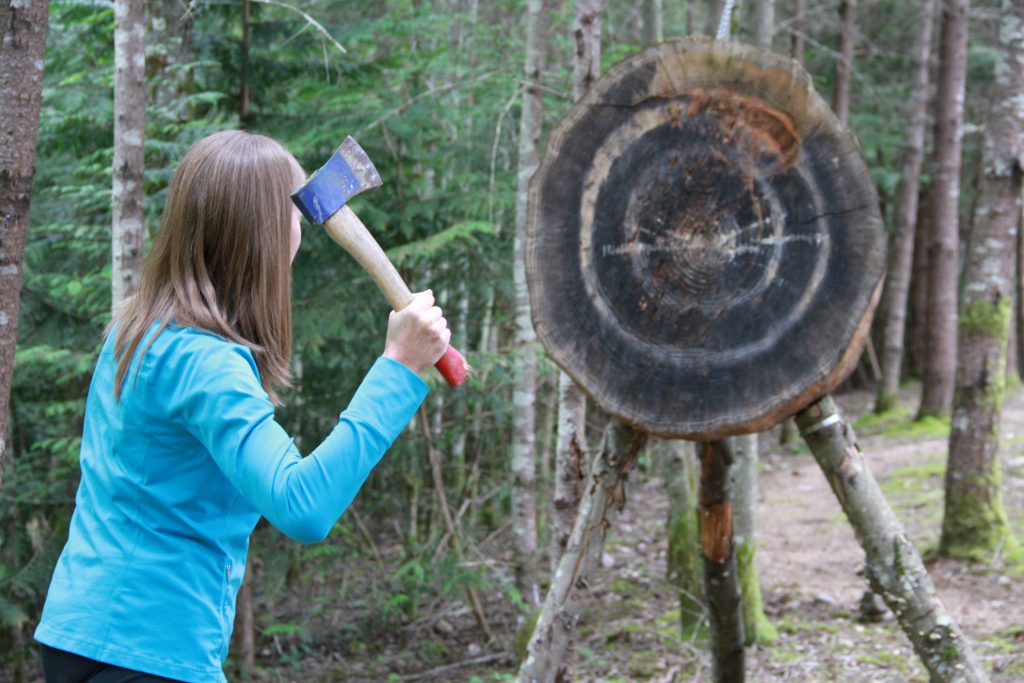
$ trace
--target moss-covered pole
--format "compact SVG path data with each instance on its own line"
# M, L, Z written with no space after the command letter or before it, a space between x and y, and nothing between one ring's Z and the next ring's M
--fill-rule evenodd
M625 478L647 440L647 434L612 420L605 430L601 445L588 474L572 531L542 606L519 673L519 683L552 683L557 680L568 680L565 656L578 617L576 595L578 586L594 568L603 548L605 534L610 526L608 517L625 505Z
M708 605L711 636L713 679L716 683L741 683L744 679L744 626L742 604L733 539L733 508L731 492L730 467L734 458L732 443L728 439L699 444L701 468L699 496L699 509L701 548L704 571L704 589Z
M801 433L830 484L856 534L858 541L866 553L865 574L873 591L882 597L894 614L928 671L932 683L979 683L988 680L973 653L971 646L935 594L934 586L917 550L896 518L867 466L852 429L842 420L832 399L827 396L796 415L796 421Z

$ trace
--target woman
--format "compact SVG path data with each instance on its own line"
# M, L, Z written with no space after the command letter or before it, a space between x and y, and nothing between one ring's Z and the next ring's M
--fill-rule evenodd
M374 363L332 432L310 456L302 458L285 430L273 418L279 392L289 386L291 264L300 243L299 215L288 194L305 179L299 164L278 142L258 135L230 130L204 138L187 150L171 183L161 225L144 267L140 289L116 314L100 354L88 394L81 453L82 476L66 546L58 560L35 638L43 644L43 669L49 682L220 681L233 623L235 598L243 577L249 537L261 515L301 543L322 541L424 398L427 387L417 375L435 363L447 348L450 334L430 292L418 293L407 308L390 316L383 355Z

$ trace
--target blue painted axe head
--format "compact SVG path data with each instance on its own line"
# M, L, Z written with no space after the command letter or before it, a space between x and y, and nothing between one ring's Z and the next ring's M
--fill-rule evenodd
M382 182L379 174L366 153L352 137L348 136L327 162L318 170L300 187L292 193L291 198L307 220L314 224L321 224L340 209L350 198L365 190L380 186Z

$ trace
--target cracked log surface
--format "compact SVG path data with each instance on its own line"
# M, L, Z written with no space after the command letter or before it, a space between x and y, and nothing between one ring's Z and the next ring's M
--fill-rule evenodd
M841 127L796 61L747 46L696 39L665 42L617 65L601 78L553 131L545 160L531 184L526 259L535 328L553 359L611 415L654 434L705 441L768 428L834 388L858 359L882 282L886 241L875 190L854 138Z
M918 551L895 516L867 465L852 429L842 420L832 399L828 396L797 414L796 423L841 505L865 553L865 575L873 591L881 597L894 614L929 673L931 682L981 683L988 680L973 653L972 647L940 601Z

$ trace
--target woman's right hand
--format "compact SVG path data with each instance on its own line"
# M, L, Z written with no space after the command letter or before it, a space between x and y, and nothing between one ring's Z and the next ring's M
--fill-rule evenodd
M451 334L440 308L434 305L434 297L431 290L414 294L409 304L400 311L391 311L388 324L384 356L401 363L414 372L418 374L432 366L442 357L449 345Z

